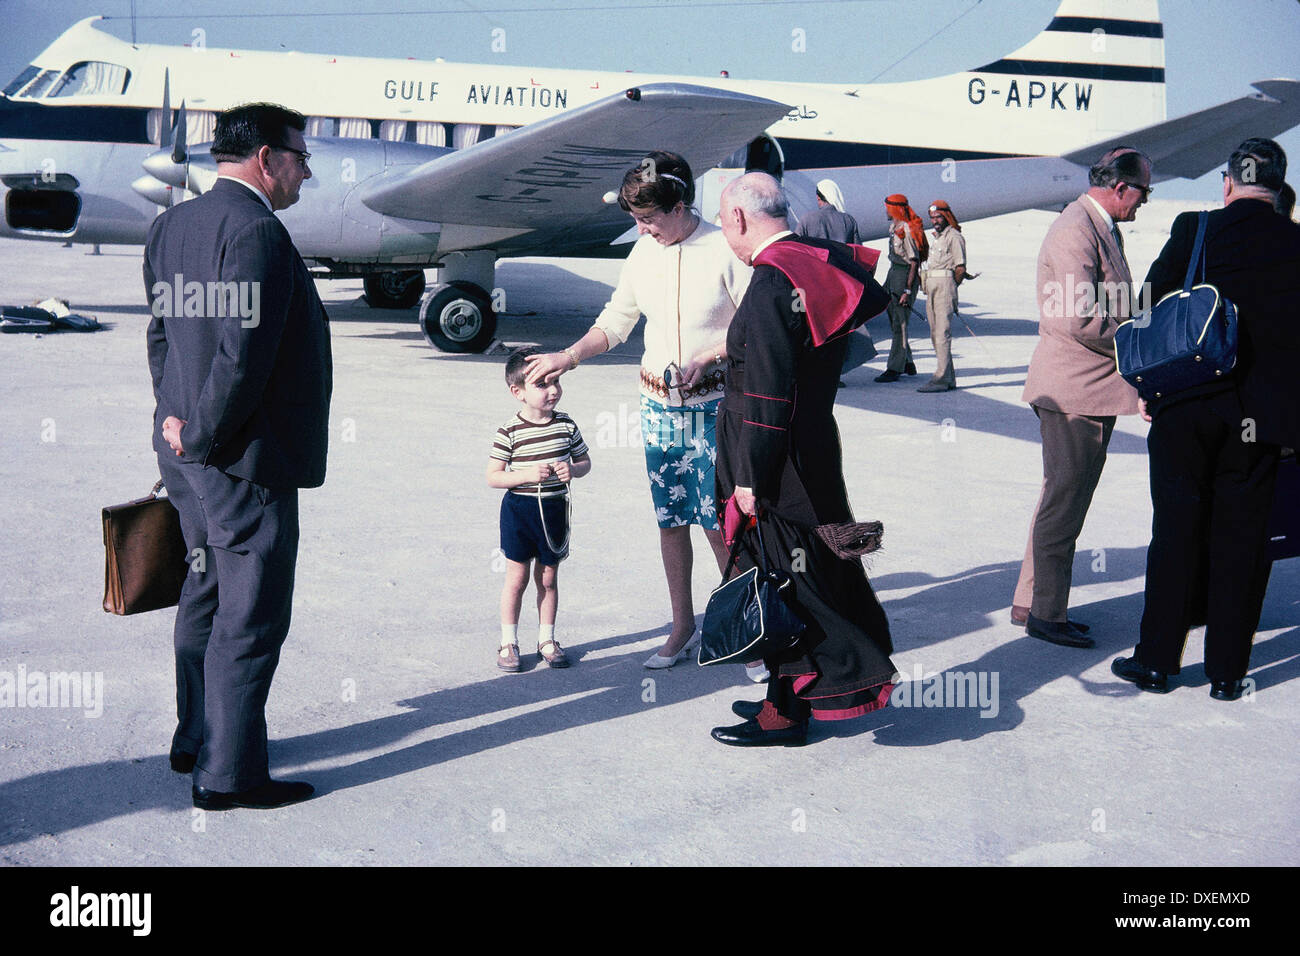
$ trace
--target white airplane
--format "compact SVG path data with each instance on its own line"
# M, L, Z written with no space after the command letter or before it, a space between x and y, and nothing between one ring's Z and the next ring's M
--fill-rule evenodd
M63 34L0 93L0 179L5 208L0 236L67 242L139 244L159 209L204 191L216 178L208 147L218 110L268 98L306 114L312 173L298 204L280 214L301 251L323 276L364 276L367 299L374 306L410 308L424 292L424 268L437 267L441 283L423 299L419 323L430 343L449 351L482 351L494 335L493 278L497 258L526 255L601 257L626 254L630 220L604 197L650 148L675 149L702 171L698 198L710 218L725 182L749 168L782 176L796 218L815 208L815 182L827 176L838 182L867 239L884 236L883 197L903 191L920 207L940 195L971 219L1030 208L1059 209L1087 187L1087 167L1110 145L1129 143L1153 157L1153 182L1205 174L1247 136L1275 136L1300 123L1300 81L1266 79L1235 100L1166 122L1163 35L1156 0L1064 0L1046 29L1008 57L964 72L922 81L871 85L699 79L654 75L129 44L81 21Z

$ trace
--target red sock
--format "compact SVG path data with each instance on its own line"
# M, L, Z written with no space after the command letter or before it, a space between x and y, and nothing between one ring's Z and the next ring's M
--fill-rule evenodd
M757 721L761 728L766 731L785 729L799 725L801 722L790 719L781 715L770 701L764 700L761 712L757 716Z

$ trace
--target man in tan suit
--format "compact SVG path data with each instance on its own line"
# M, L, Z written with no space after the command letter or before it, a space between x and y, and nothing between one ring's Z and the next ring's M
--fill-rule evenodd
M1117 373L1113 336L1118 325L1130 316L1133 295L1131 275L1116 222L1132 221L1150 192L1150 160L1134 148L1118 147L1103 155L1089 171L1089 190L1064 209L1045 237L1037 261L1037 290L1040 314L1039 341L1030 363L1023 397L1039 417L1043 454L1044 479L1013 601L1012 622L1025 624L1030 636L1074 648L1094 646L1085 626L1068 620L1067 612L1075 545L1103 468L1116 416L1138 413L1137 393Z

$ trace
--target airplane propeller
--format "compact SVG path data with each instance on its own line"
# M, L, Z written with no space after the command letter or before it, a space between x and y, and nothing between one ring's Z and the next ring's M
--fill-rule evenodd
M165 69L162 105L160 117L159 147L165 149L171 145L172 135L170 100L169 89L169 69Z
M172 162L182 166L187 162L188 156L186 145L187 126L186 121L186 104L183 100L177 115L175 144L171 154Z
M191 161L187 138L187 103L183 99L174 122L171 122L170 93L170 69L164 71L164 83L159 135L159 150L146 158L141 164L148 174L132 183L132 189L159 206L170 207L177 199L175 190L182 189L197 193L202 192L215 176L215 164L205 160L201 155L194 160L200 168L196 168Z

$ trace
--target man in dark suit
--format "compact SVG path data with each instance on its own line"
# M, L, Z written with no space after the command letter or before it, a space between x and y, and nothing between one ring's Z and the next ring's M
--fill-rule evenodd
M1238 358L1235 371L1224 379L1152 402L1144 413L1152 422L1148 438L1153 518L1140 640L1132 657L1115 659L1112 672L1148 691L1167 692L1167 675L1179 673L1186 634L1203 608L1205 616L1205 669L1214 699L1233 700L1240 696L1268 581L1267 528L1281 447L1300 445L1300 319L1300 226L1275 213L1272 202L1286 175L1286 154L1272 139L1246 139L1230 157L1223 183L1224 208L1208 213L1203 280L1239 307ZM1169 239L1147 275L1153 301L1182 286L1197 228L1197 213L1185 213L1175 218Z
M178 725L169 755L174 771L193 774L193 804L201 809L272 808L307 799L314 791L310 784L274 781L269 777L265 704L290 619L298 540L298 488L319 486L324 482L332 369L328 322L311 277L275 211L296 203L301 183L310 176L300 113L263 103L237 107L218 116L212 149L220 177L207 193L161 213L148 233L143 272L153 316L146 337L156 404L154 444L169 497L178 510L191 562L175 623Z

